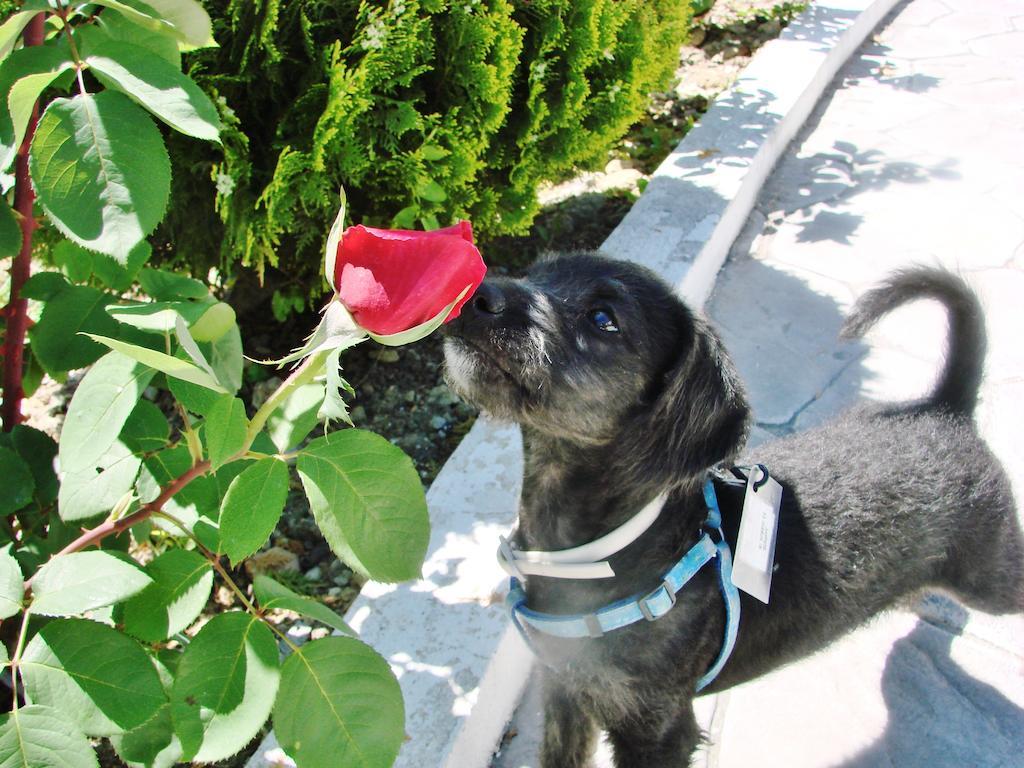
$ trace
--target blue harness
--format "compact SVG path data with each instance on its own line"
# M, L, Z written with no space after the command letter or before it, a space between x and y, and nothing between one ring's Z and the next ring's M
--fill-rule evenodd
M512 621L528 644L532 646L524 624L550 636L565 638L598 638L609 632L643 620L653 621L668 613L675 604L677 593L712 559L716 560L720 589L726 606L726 625L724 641L717 659L697 683L697 691L702 690L716 678L727 661L734 647L740 619L740 601L738 592L731 579L732 565L731 551L722 532L721 514L713 483L709 476L704 483L703 491L708 512L702 536L671 569L662 575L662 583L649 593L636 595L612 603L590 614L565 615L542 613L526 607L526 594L518 579L512 577L506 602Z

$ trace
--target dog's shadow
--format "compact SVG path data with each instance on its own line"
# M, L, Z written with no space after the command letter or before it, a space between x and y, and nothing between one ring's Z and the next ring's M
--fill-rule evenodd
M940 626L922 618L909 634L895 643L887 659L882 678L882 695L888 711L888 722L885 730L873 745L841 764L838 768L878 768L882 766L971 766L975 768L1023 765L1020 737L1024 730L1024 711L995 688L970 675L953 658L953 644L966 625L968 614L962 607L944 597L932 596L925 602L941 601L944 615Z

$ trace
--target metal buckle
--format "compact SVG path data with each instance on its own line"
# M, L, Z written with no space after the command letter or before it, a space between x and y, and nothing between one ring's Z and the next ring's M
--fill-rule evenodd
M670 600L670 604L666 613L676 604L676 594L667 580L663 580L662 584L654 589L638 601L639 608L642 614L647 621L654 621L660 617L654 616L647 604L648 600L652 599L658 590L664 588Z

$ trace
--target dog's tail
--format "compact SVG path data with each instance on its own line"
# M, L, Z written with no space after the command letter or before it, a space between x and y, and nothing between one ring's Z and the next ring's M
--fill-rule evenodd
M841 334L844 338L860 337L883 315L909 301L928 298L939 301L948 311L950 336L945 365L935 389L918 407L924 409L942 409L956 414L971 415L975 407L983 374L986 345L986 337L982 308L977 296L960 277L942 269L919 266L894 272L885 282L861 296L843 326Z

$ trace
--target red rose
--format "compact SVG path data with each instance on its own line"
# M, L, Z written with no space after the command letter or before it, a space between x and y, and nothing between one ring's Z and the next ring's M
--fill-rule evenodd
M359 326L376 335L385 336L403 332L433 319L456 301L444 322L454 319L484 278L486 268L479 252L473 243L471 224L465 220L453 226L428 232L378 229L357 225L345 230L338 245L334 271L334 282L341 302L349 311Z

